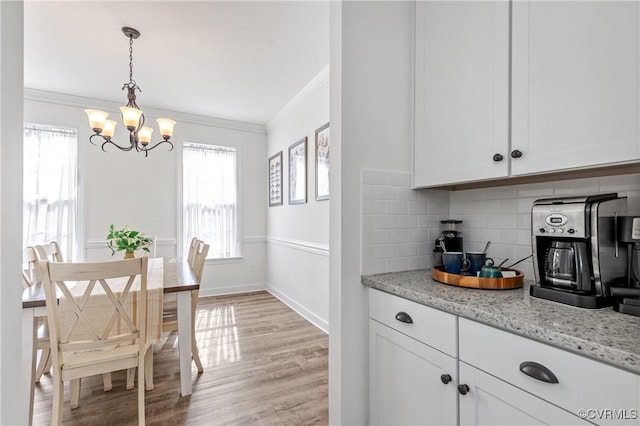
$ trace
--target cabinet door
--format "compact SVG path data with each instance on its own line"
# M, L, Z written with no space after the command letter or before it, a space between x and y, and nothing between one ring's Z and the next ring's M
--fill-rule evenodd
M639 105L640 99L639 82L640 78L639 5L637 1L565 1L513 1L512 64L512 149L521 151L522 157L512 159L512 174L516 175L630 161L640 159Z
M455 425L457 421L456 359L445 354L373 320L369 320L370 334L370 425ZM450 382L446 385L441 379L441 375L450 375Z
M421 187L507 176L508 171L508 130L509 2L442 1L426 2L418 1L416 5L416 96L414 185Z
M459 397L460 425L583 425L592 424L575 415L519 389L480 370L463 362L459 362L460 383L469 386L469 391Z

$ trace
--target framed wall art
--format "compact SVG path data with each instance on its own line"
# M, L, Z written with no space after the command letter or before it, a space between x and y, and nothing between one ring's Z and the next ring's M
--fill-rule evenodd
M277 206L283 204L282 188L283 184L282 169L282 151L281 151L269 158L269 206Z
M329 200L329 164L330 142L330 133L329 123L326 123L315 131L315 172L316 176L315 183L316 193L315 200Z
M306 203L307 199L306 183L307 137L304 137L290 146L289 149L289 204L299 204Z

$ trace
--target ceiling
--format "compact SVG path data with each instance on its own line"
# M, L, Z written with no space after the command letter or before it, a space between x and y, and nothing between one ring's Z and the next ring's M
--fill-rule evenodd
M150 107L258 124L265 124L329 64L329 1L323 1L104 1L44 1L26 0L24 7L24 84L26 88L126 103L126 93L120 89L129 79L129 42L120 29L125 26L136 28L142 34L133 44L133 77L142 90L137 99L140 108Z

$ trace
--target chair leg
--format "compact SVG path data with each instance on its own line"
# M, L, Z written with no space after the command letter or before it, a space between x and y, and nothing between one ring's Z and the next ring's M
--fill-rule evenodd
M103 383L104 391L106 392L112 390L112 382L111 373L105 373L101 376L103 376Z
M145 355L145 385L147 391L153 390L154 386L153 379L153 346L149 346Z
M61 373L58 371L53 371L53 393L52 412L51 425L61 425L62 423L63 399L64 384L61 379Z
M130 368L127 370L126 390L130 390L134 388L135 375L136 373L136 368Z
M192 295L192 342L191 346L192 357L196 365L198 373L199 374L203 373L203 366L199 356L199 351L197 346L195 329L196 327L196 312L197 306L198 292L193 290Z
M35 383L39 383L41 376L51 368L51 352L50 348L41 348L41 354L40 359L38 364L35 376Z
M70 409L77 409L79 406L79 400L81 385L81 379L72 379L70 382Z
M145 364L146 354L142 357L139 353L138 370L138 419L139 417L138 425L145 425L145 386L143 385L144 381L144 376L146 372Z

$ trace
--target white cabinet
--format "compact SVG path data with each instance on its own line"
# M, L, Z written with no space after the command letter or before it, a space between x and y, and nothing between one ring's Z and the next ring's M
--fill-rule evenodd
M460 396L460 425L552 425L556 424L569 425L586 425L590 423L550 403L545 401L461 361L459 368L460 379L470 388L466 394Z
M630 161L640 159L640 36L639 32L640 4L635 1L530 1L514 1L512 5L513 28L512 39L512 149L522 152L523 156L512 160L512 174L516 175Z
M456 321L454 316L378 291L370 290L370 305L369 338L370 352L369 367L370 371L369 424L377 425L455 425L457 421L457 359L446 352L455 351Z
M416 2L414 187L426 187L607 165L623 164L640 161L640 3L636 1L505 1L463 2Z
M460 385L467 385L470 392L460 396L460 424L586 424L579 416L582 409L592 423L610 425L638 425L640 410L640 376L625 371L563 350L466 319L459 318L459 375Z
M416 95L414 183L417 187L508 176L508 111L509 3L502 1L491 2L449 1L424 2L420 1L416 3ZM493 161L495 155L502 156L502 161Z

